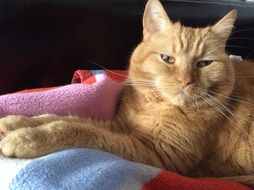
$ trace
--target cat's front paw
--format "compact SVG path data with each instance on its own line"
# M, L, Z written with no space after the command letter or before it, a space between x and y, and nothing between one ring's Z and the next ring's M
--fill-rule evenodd
M31 125L31 118L24 116L11 115L0 119L0 140L2 140L4 138L11 132L18 129L28 127Z
M23 128L14 131L8 134L0 143L0 148L4 156L10 157L27 158L31 158L40 156L44 154L45 154L46 140L39 130L37 130L34 128Z

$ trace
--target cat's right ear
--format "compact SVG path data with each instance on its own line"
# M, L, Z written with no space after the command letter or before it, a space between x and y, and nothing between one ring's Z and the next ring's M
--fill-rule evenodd
M237 16L237 11L235 10L233 10L231 11L221 19L214 25L212 26L212 30L216 35L218 39L225 43L230 35L234 26L235 21Z
M149 0L146 5L143 17L143 30L144 40L148 40L152 37L151 36L157 33L165 33L171 22L170 21L167 15L167 14L159 0Z

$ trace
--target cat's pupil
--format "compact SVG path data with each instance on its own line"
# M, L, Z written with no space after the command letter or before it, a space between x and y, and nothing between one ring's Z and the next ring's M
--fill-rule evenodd
M204 67L205 67L211 64L213 61L209 60L205 60L207 61L201 61L197 63L197 67L201 68Z
M160 54L161 58L165 63L169 64L173 64L175 62L174 58L168 55L164 54Z

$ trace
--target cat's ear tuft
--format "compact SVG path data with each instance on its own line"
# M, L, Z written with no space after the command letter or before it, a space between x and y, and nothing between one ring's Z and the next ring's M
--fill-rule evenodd
M167 15L167 14L159 0L149 0L146 5L143 18L143 30L144 40L146 40L150 39L151 36L157 33L165 33L167 28L171 22L170 21Z
M227 40L231 33L234 26L235 21L237 16L237 12L236 10L232 10L214 25L212 26L212 30L216 35L219 39L226 43Z

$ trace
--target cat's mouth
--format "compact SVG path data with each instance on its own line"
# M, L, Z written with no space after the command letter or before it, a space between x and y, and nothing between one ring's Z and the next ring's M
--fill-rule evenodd
M190 107L194 105L199 105L204 103L209 105L214 104L213 101L219 102L218 97L217 98L218 93L213 92L217 89L216 85L205 90L198 89L187 91L182 90L175 96L173 104L178 106L183 107L185 106ZM220 95L218 96L224 96L222 95L218 94Z
M180 93L176 95L172 98L170 100L173 105L178 106L186 106L191 104L195 102L195 98L192 97L185 92L183 91L180 92Z
M176 106L185 107L183 106L188 106L188 107L195 104L195 105L200 102L204 100L207 96L208 93L203 90L202 91L197 89L190 89L188 90L184 89L180 89L179 91L170 98L171 103Z
M200 105L207 100L211 96L208 88L202 88L198 86L190 86L186 88L178 88L172 89L174 88L166 89L162 90L164 91L160 91L161 95L165 98L165 100L169 101L172 105L180 107L190 107Z

